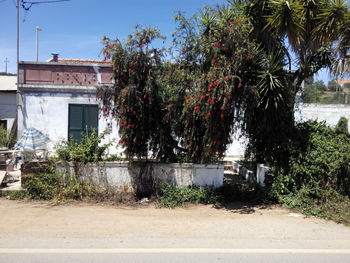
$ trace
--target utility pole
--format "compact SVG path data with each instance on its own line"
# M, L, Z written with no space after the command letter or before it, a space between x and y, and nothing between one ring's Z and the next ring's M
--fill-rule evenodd
M43 31L41 30L43 29L37 26L36 27L36 60L38 63L39 59L39 31Z
M18 137L19 139L22 134L23 124L23 114L22 110L23 110L22 94L21 87L19 83L20 82L19 71L19 58L20 54L19 50L20 46L20 39L19 41L20 34L19 29L20 31L20 26L19 22L20 16L20 0L16 0L16 30L17 50L17 91L16 95L17 115L17 139Z
M7 57L6 57L4 61L5 63L5 72L7 75L7 64L10 62Z
M16 35L17 43L17 89L19 85L19 71L18 73L19 65L19 0L16 0L16 18L17 26L16 33L17 37Z

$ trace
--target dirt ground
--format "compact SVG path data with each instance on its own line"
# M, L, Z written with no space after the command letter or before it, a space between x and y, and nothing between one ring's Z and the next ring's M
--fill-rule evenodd
M299 239L316 240L346 240L345 245L350 247L350 228L325 220L314 218L308 218L279 207L252 207L239 203L235 203L225 208L217 209L210 206L201 205L184 208L168 209L164 208L160 209L153 204L149 204L134 206L114 206L106 204L91 204L79 202L61 205L53 205L48 202L14 201L0 198L0 232L2 237L38 237L93 238L114 237L137 238L150 237L163 238L175 238L258 239L295 240Z

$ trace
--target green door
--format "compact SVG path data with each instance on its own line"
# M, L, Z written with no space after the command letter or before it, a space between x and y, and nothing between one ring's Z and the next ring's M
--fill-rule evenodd
M98 133L98 105L78 104L69 104L69 117L68 132L68 136L69 140L74 139L80 141L84 134L90 134L94 129Z

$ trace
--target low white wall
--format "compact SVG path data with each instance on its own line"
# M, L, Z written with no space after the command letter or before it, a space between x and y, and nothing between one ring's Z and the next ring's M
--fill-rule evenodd
M86 164L81 164L77 165L72 163L64 162L60 162L55 165L57 173L65 178L78 174L78 178L86 182L105 187L112 187L116 189L130 192L135 191L148 192L153 190L163 184L169 184L175 186L196 186L203 187L207 186L217 188L223 185L224 167L222 164L212 164L208 165L200 164L174 163L170 164L160 163L145 163L113 162Z

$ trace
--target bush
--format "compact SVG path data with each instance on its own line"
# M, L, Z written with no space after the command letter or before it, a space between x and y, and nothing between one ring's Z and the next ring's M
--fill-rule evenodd
M298 125L297 133L290 144L288 151L289 157L288 167L274 167L275 178L270 193L273 198L280 200L285 196L297 194L300 190L306 188L313 190L308 194L315 199L321 198L325 189L334 189L339 193L345 195L350 195L350 138L343 134L338 134L332 129L321 123L310 121Z
M9 199L10 200L22 200L27 198L27 191L25 190L16 190L6 191L0 190L0 197L5 197Z
M198 203L205 204L215 204L220 201L221 197L217 192L211 189L203 189L188 187L177 187L169 185L164 185L161 190L161 194L158 198L160 207L165 207L174 208L178 206L182 206L187 203L191 203L198 204Z
M338 122L335 128L335 132L338 134L343 134L347 135L349 134L348 125L348 119L344 117L341 117Z
M15 135L10 132L9 132L5 129L1 127L0 128L0 147L10 147L14 144L15 140Z
M75 200L86 200L93 199L96 195L97 191L96 187L90 184L85 183L78 180L77 176L71 176L68 181L61 182L58 188L55 197L56 201Z
M91 135L86 134L80 142L73 140L65 141L58 145L57 150L58 159L60 160L78 162L84 163L93 162L98 162L103 160L103 156L105 152L110 145L111 144L104 144L100 145L102 140L106 133L102 133L101 135L97 136L94 130Z
M27 192L27 197L31 199L37 199L48 200L53 198L56 192L59 185L58 176L54 173L43 173L39 174L31 174L25 175L25 177L26 183L25 188Z

